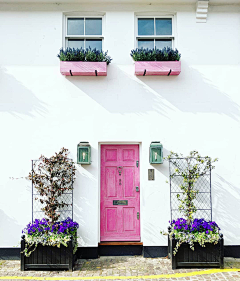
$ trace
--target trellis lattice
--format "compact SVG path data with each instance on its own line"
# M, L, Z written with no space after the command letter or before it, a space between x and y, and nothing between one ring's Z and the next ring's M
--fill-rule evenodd
M59 197L59 201L68 204L68 206L66 206L56 211L56 213L60 214L59 220L64 220L68 218L69 216L72 220L73 218L73 180L72 183L72 188L66 192L63 193L61 197ZM37 190L34 186L33 181L32 182L32 222L36 219L41 219L45 217L45 213L41 210L44 206L45 205L40 203L39 199L42 198ZM34 163L40 162L40 160L32 160L32 172L34 168Z
M175 172L177 168L180 171L186 171L188 167L186 166L188 165L186 159L188 158L170 158L169 161L170 188L170 199L171 217L171 221L179 218L184 217L178 208L179 206L179 201L177 197L177 193L181 197L183 193L180 187L184 182L181 174ZM206 220L212 220L212 209L211 186L211 167L206 174L200 176L194 184L194 188L198 191L194 204L197 210L193 217L198 219L203 218ZM194 165L195 158L191 158L190 161L191 165ZM201 164L197 163L200 165L205 165ZM204 168L204 166L201 167Z

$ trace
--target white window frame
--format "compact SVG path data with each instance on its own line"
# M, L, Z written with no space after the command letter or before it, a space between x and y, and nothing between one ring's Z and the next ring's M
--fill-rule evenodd
M135 48L138 48L138 40L141 39L154 39L154 49L155 47L155 40L158 39L171 39L172 41L172 47L173 49L176 48L176 16L172 15L158 15L154 14L156 15L137 15L135 18ZM156 27L155 23L156 19L162 18L163 19L172 19L172 35L138 35L138 19L142 19L140 18L145 18L154 19L154 34L156 31Z
M63 30L64 34L63 47L64 48L66 49L68 46L68 39L83 39L84 41L84 50L86 47L86 39L101 39L102 41L102 51L104 48L104 35L105 27L104 29L105 23L105 16L101 16L97 15L96 16L92 15L88 16L89 15L83 15L80 14L76 15L66 15L65 17L65 21ZM86 18L101 18L102 20L102 35L75 35L71 35L67 34L67 30L68 19L71 18L83 18L84 20L84 34L85 34L85 22Z

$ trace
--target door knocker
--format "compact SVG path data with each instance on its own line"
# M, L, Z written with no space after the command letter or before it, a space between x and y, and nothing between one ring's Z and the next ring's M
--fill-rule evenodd
M120 176L121 176L122 171L123 167L122 166L118 166L117 169Z

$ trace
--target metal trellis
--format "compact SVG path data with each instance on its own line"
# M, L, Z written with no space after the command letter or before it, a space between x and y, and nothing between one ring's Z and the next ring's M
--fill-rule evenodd
M179 169L179 171L187 171L187 159L190 159L191 166L196 162L196 158L170 158L169 161L170 188L170 203L171 217L171 221L185 216L178 209L179 205L179 201L177 198L177 194L181 195L183 193L180 187L184 182L181 173L175 173L176 169ZM197 210L193 217L198 219L203 218L206 220L212 220L212 209L211 186L211 167L210 167L205 175L200 175L196 182L195 181L194 188L199 191L194 202ZM200 163L202 166L203 169L205 164Z
M65 220L69 216L72 220L73 218L73 176L72 178L71 187L68 191L63 193L59 200L60 201L65 203L69 205L57 210L57 213L61 213L60 214L59 220ZM45 217L46 217L44 211L40 210L45 206L41 204L39 200L41 197L37 190L34 187L33 180L32 182L32 222L36 219L41 219ZM34 164L35 163L40 162L40 160L32 160L32 176L33 178ZM36 201L35 198L39 198ZM73 167L72 169L72 174L73 172Z

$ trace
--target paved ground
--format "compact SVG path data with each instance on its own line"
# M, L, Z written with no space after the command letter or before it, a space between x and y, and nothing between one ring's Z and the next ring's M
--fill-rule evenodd
M203 280L240 280L240 272L236 271L230 272L221 272L210 274L202 274L210 269L184 269L172 270L170 260L166 258L159 258L149 259L139 256L131 257L127 257L102 257L98 259L90 260L78 260L73 272L60 271L30 271L20 272L20 261L0 261L0 280L8 278L11 280L11 276L18 276L19 280L23 277L33 280L38 277L50 277L56 277L55 280L58 280L59 277L65 277L65 280L70 280L71 276L76 281L78 276L81 278L88 277L88 279L96 280L96 278L104 280L106 276L113 276L117 281L118 277L126 277L123 279L128 280L127 276L129 276L131 280ZM225 258L225 269L240 268L240 259L235 259ZM183 273L184 277L171 276L177 273ZM188 275L194 272L201 273L201 275L190 276ZM166 276L156 276L159 275L167 275L170 274L170 278L166 278ZM134 276L144 276L144 278L134 278ZM146 277L146 276L155 275L150 278Z

